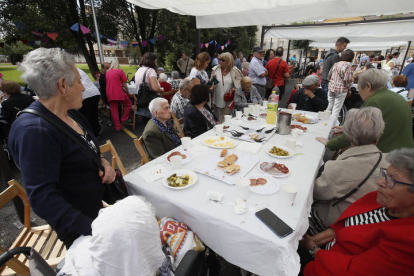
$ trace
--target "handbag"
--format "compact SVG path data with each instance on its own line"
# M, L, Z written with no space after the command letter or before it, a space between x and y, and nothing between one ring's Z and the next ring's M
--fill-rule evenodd
M268 89L273 89L274 85L274 81L273 78L274 78L280 64L282 59L280 59L278 63L272 78L268 78L267 82L266 80L265 88Z
M233 101L234 99L234 92L230 91L232 90L230 89L224 94L223 99L225 101ZM222 71L222 83L224 89L224 76Z
M145 81L146 76L147 72L150 68L147 68L144 74L142 82L139 87L138 92L137 102L137 106L143 108L148 108L150 102L154 99L158 97L160 97L157 92L153 91L150 87Z
M314 235L327 229L328 228L320 218L318 213L314 206L317 203L329 203L330 205L331 201L329 200L319 200L315 199L313 205L312 203L311 210L309 220L310 228L309 226L308 232ZM374 166L366 177L353 189L349 192L343 196L337 199L333 199L334 203L330 206L334 207L335 206L349 197L360 189L362 185L366 183L366 182L371 176L374 172L380 163L382 159L382 154L383 153L379 152L379 158ZM318 178L320 175L319 173Z
M82 150L89 154L93 157L94 162L101 171L106 172L100 162L100 159L98 155L93 153L85 144L80 142L75 136L74 134L50 117L43 113L33 109L27 108L19 113L29 113L37 116L42 118L49 123L58 129L71 139L74 142L80 146ZM102 198L106 203L110 204L114 204L118 200L120 200L128 196L128 194L124 180L122 174L120 170L116 169L115 171L116 175L115 181L112 183L104 185L104 190Z

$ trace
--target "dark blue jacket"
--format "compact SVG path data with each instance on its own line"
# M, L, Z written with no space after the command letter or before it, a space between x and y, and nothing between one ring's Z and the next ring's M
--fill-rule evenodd
M9 138L9 145L12 155L22 172L23 182L32 207L35 213L48 222L62 240L74 240L80 235L91 235L91 222L98 216L98 212L102 207L102 196L104 187L98 173L98 166L91 155L83 151L79 146L63 133L40 117L30 114L24 113L13 123ZM44 113L59 122L79 137L79 141L86 144L82 137L65 123L43 106L40 102L36 101L29 107ZM85 118L75 110L70 110L69 114L76 121L91 135L93 141L98 148L98 141L93 135Z
M199 109L189 102L186 107L184 111L183 122L184 126L184 130L185 136L189 137L194 138L213 128L213 126L208 120L201 112ZM207 103L204 107L213 115L215 121L218 120Z

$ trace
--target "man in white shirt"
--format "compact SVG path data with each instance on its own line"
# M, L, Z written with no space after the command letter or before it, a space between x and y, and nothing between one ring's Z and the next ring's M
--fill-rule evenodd
M265 51L260 47L255 47L253 50L253 57L250 63L249 68L249 76L253 81L253 85L257 88L258 92L262 98L264 100L265 92L266 77L268 74L268 72L263 65L262 59Z

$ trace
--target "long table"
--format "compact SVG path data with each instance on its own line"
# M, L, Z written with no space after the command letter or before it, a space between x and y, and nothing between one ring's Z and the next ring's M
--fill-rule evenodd
M296 148L295 152L304 154L285 159L277 159L268 155L266 151L272 145L284 145L286 140L290 135L274 135L264 144L256 154L259 158L259 163L246 176L260 174L258 167L260 162L269 161L285 164L290 170L291 174L284 178L277 178L280 184L293 184L299 189L293 206L288 206L283 199L284 192L280 190L276 193L271 195L261 195L250 192L247 198L248 211L240 215L235 214L234 209L236 187L217 180L202 174L198 174L198 181L191 188L180 190L170 189L163 184L161 179L149 184L137 174L160 163L172 172L173 167L165 162L165 155L160 157L129 173L125 178L130 193L144 196L156 207L156 217L173 217L185 223L211 248L229 262L249 271L262 276L269 275L297 275L300 268L299 257L296 252L299 241L308 228L308 217L312 201L313 185L315 177L321 164L325 149L324 145L315 140L317 136L327 138L335 119L331 118L312 125L306 125L308 131L298 137L298 141L302 142L302 147ZM255 216L255 211L267 207L295 230L292 234L284 238L280 238L275 234ZM208 153L202 152L192 152L195 157L190 163L183 165L183 168L192 169L208 157ZM207 194L209 190L217 191L225 195L222 202L207 201ZM193 148L199 148L204 137L215 135L215 130L211 130L192 140ZM317 118L317 113L306 112L306 114ZM219 153L220 149L211 149L211 152ZM243 122L243 126L254 126ZM232 136L225 132L225 136ZM243 150L236 147L236 151ZM174 150L183 150L180 147Z

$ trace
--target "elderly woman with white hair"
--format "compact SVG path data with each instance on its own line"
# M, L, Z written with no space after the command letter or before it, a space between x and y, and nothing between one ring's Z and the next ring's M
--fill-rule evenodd
M414 148L412 128L412 117L410 108L404 98L397 94L389 90L387 85L388 79L387 75L378 70L373 70L369 69L358 75L358 92L364 102L363 107L368 107L370 106L379 108L382 112L383 117L385 124L384 132L377 144L378 149L383 152L387 153L394 149L405 147ZM317 137L316 139L327 146L331 150L336 150L350 146L350 143L343 134L329 142L326 138Z
M177 147L177 146L181 145L181 141L176 130L170 120L171 118L171 111L170 106L167 100L159 97L152 100L149 105L149 109L152 115L152 119L148 121L146 126L142 135L144 143L144 147L150 159L154 159Z
M232 54L226 52L219 55L219 66L214 67L211 75L216 77L219 83L215 86L212 99L212 103L214 108L214 112L220 123L224 122L224 116L231 113L229 106L233 99L236 89L241 89L241 80L243 76L240 70L235 67L235 62ZM232 96L228 95L232 94Z
M106 89L107 99L110 105L112 121L114 122L115 130L120 133L121 127L121 123L129 120L130 113L132 105L132 101L129 99L129 95L127 83L128 80L125 74L119 67L119 62L116 58L112 60L110 68L106 73ZM121 122L119 117L118 106L120 103L124 105L124 109L122 117Z
M161 88L163 89L164 93L162 93L162 96L170 103L171 103L172 95L173 92L171 91L173 90L171 84L167 82L168 78L167 74L161 73L160 72L158 80Z
M305 276L322 275L412 275L414 270L414 241L413 237L414 229L414 148L404 148L395 150L386 155L386 159L391 165L380 168L380 177L377 182L377 190L367 194L349 206L330 228L314 236L305 236L300 243L300 249L301 262ZM313 257L305 257L310 253Z
M251 78L249 77L243 77L241 80L241 89L236 89L234 100L235 102L235 106L236 110L241 110L245 107L246 107L250 104L262 104L263 100L257 90L257 88L253 86L253 82Z
M13 157L22 172L22 177L30 203L35 213L49 224L57 233L59 239L68 247L81 235L91 235L91 223L98 216L99 210L103 207L102 198L105 183L112 183L115 178L115 172L107 161L100 154L98 141L91 130L87 121L77 110L82 107L82 93L85 89L83 85L73 57L57 48L48 49L44 48L39 48L27 54L20 66L23 73L22 78L29 86L35 90L39 100L29 106L38 114L24 113L13 123L9 138L9 147ZM60 126L72 134L72 138L60 130ZM53 121L56 125L50 124L48 120ZM102 165L98 167L98 159Z
M177 71L173 71L172 70L171 75L172 81L171 79L169 83L171 84L172 89L176 90L179 89L179 85L181 81L179 72Z
M315 181L313 196L315 201L312 209L309 232L315 234L324 230L330 225L334 223L347 207L366 194L373 191L377 188L376 182L379 176L379 168L384 167L388 165L382 156L382 154L376 146L384 130L384 122L382 118L382 112L377 108L369 107L358 109L351 109L347 115L343 128L344 134L352 146L336 159L325 163L322 174Z

